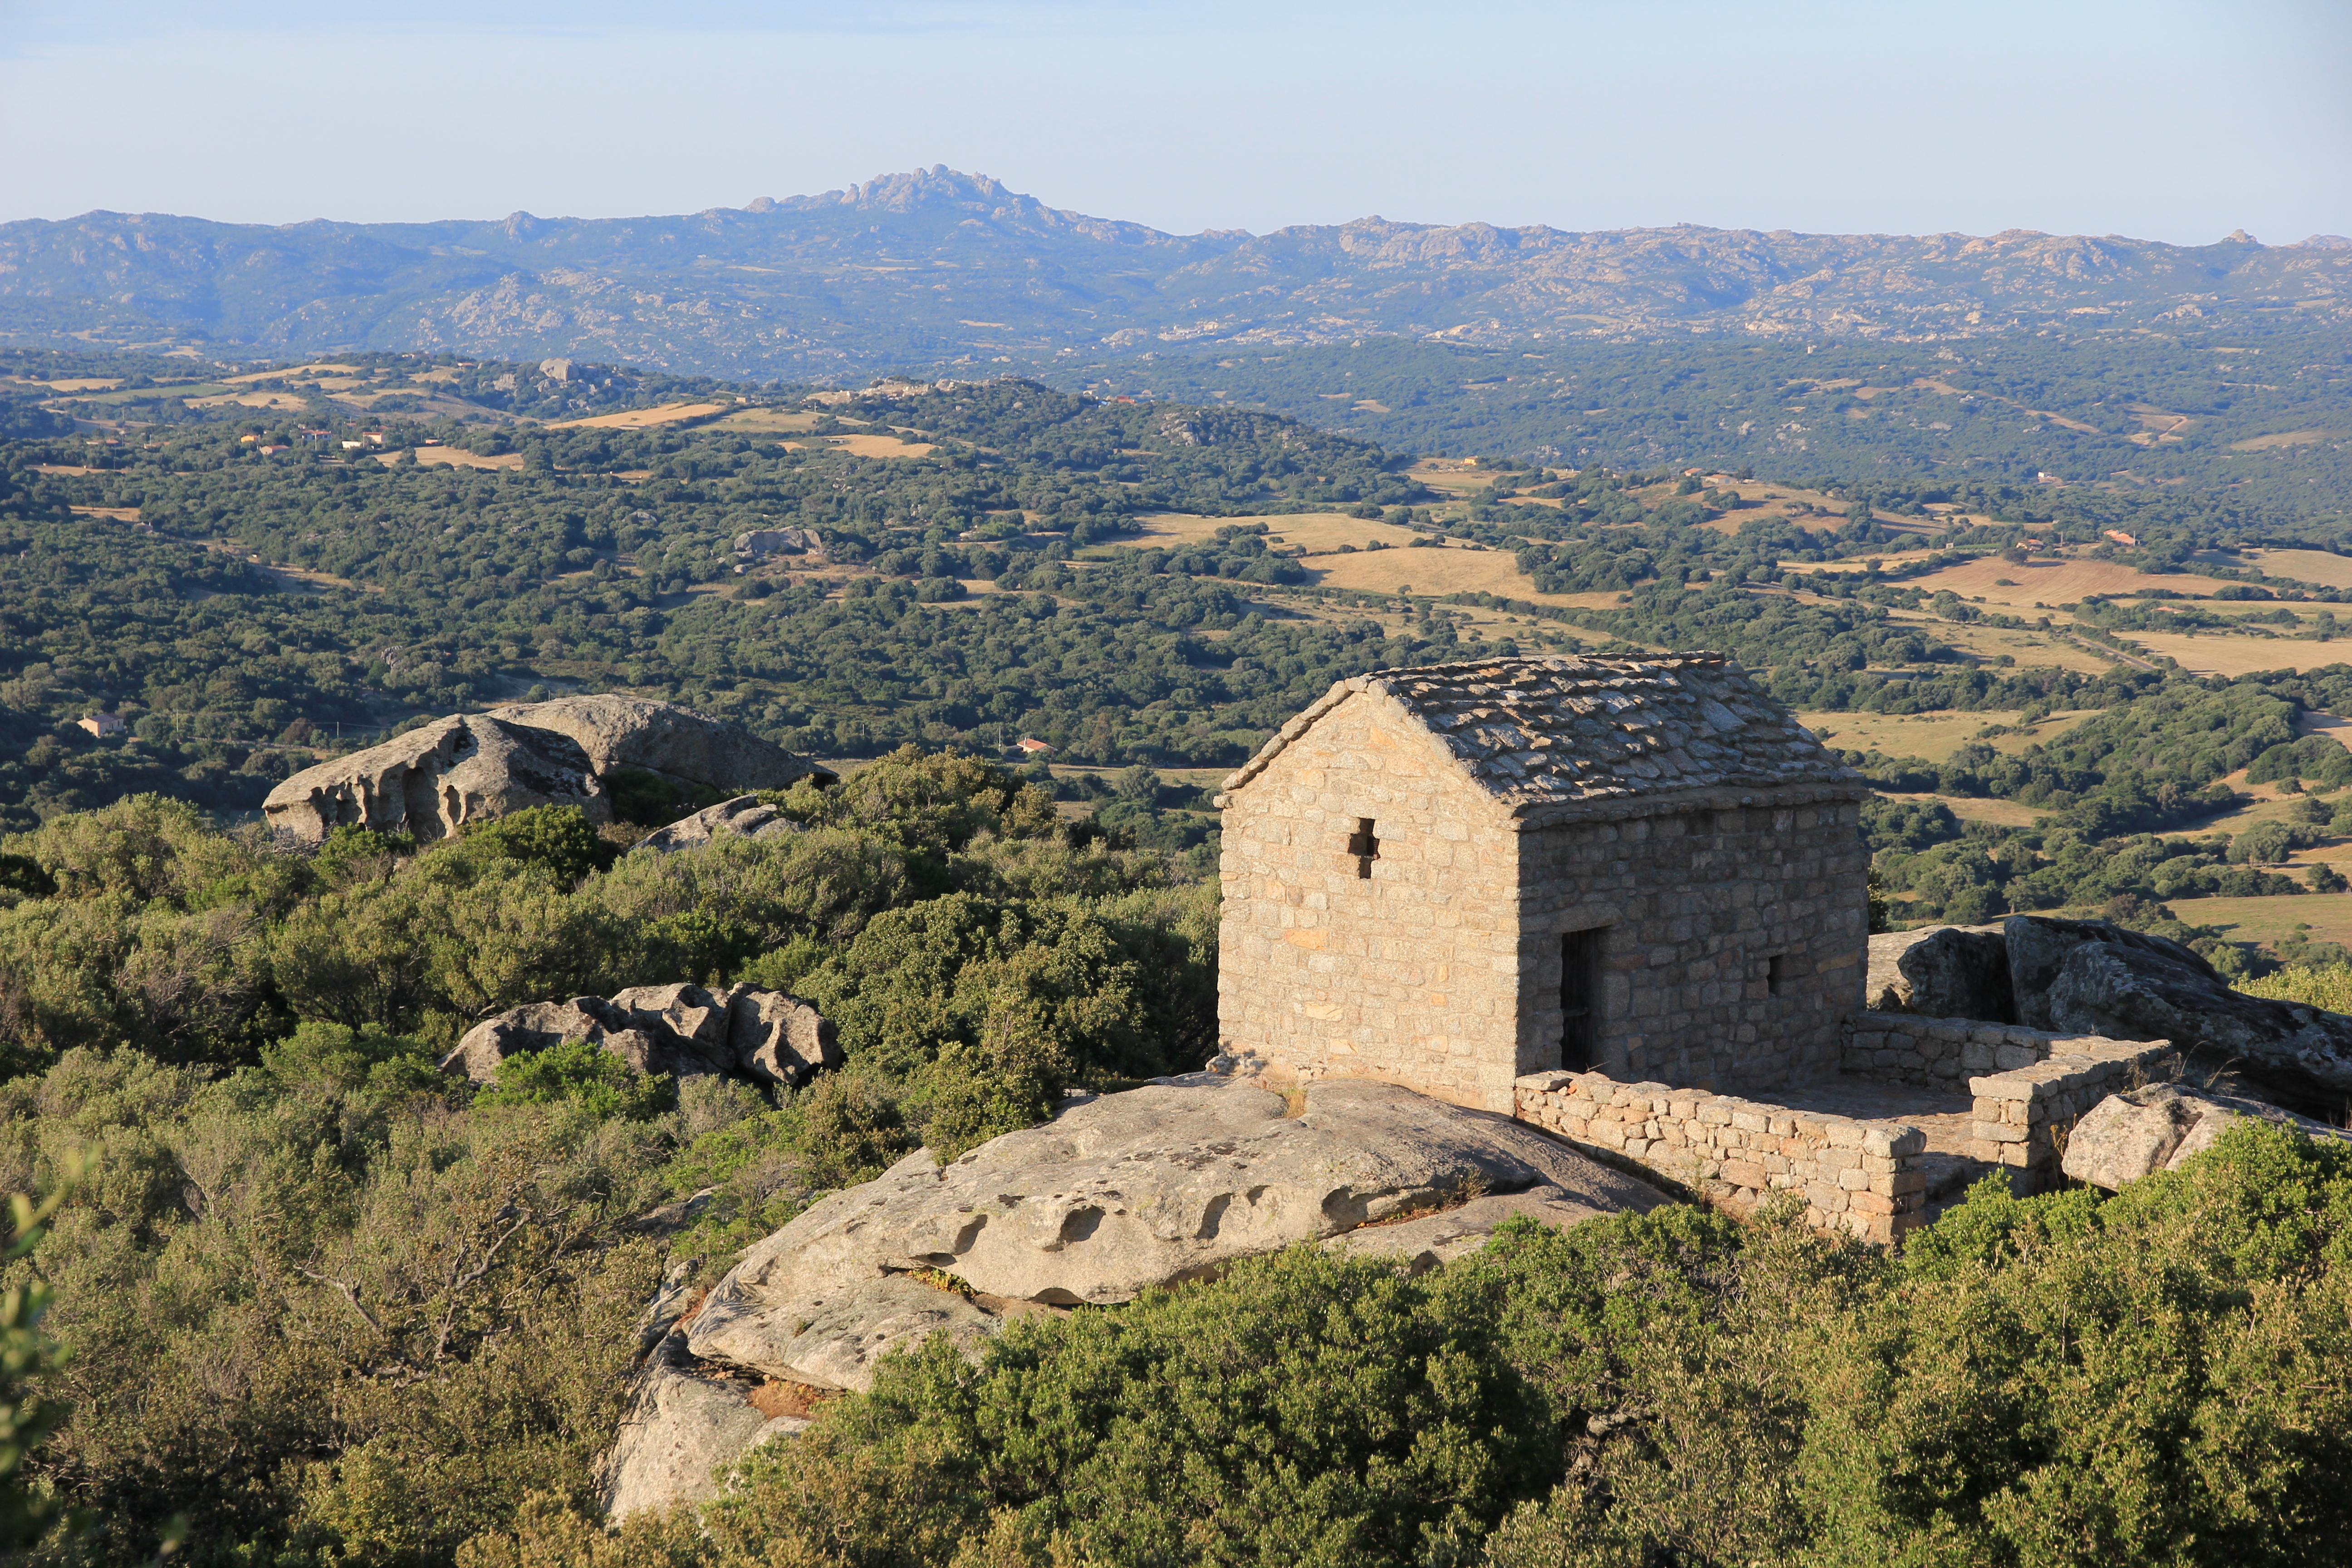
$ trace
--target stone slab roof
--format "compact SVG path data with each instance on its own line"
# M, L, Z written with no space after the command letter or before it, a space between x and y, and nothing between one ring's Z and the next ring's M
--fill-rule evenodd
M1637 804L1648 797L1803 788L1815 796L1860 796L1868 787L1726 655L1699 652L1642 658L1527 657L1378 671L1344 680L1287 724L1223 786L1230 792L1243 787L1318 719L1354 693L1373 693L1397 701L1482 786L1517 816L1555 819L1581 813L1559 808Z

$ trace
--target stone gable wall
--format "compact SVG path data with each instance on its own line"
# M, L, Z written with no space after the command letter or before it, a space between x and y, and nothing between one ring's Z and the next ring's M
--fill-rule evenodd
M1358 692L1322 714L1226 803L1223 816L1219 1026L1222 1051L1263 1071L1383 1079L1450 1101L1508 1113L1517 1073L1517 864L1519 838L1502 808L1442 756L1438 743L1391 698ZM1360 818L1372 818L1380 850L1367 879L1347 844Z
M1561 935L1606 925L1601 1052L1589 1066L1620 1079L1654 1079L1709 1090L1763 1089L1837 1070L1843 1019L1861 1005L1867 938L1867 857L1861 837L1858 803L1832 801L1793 805L1757 805L1566 826L1527 835L1519 867L1519 968L1523 982L1517 1058L1521 1073L1560 1068ZM1768 979L1773 957L1780 958L1778 994Z

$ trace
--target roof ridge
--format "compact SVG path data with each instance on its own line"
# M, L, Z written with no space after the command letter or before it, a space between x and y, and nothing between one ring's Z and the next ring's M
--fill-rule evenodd
M1538 655L1380 669L1344 679L1287 722L1224 785L1226 793L1245 785L1328 711L1357 692L1376 692L1404 708L1443 753L1516 816L1571 805L1658 795L1800 785L1861 791L1862 775L1844 766L1727 653L1696 650L1637 656Z

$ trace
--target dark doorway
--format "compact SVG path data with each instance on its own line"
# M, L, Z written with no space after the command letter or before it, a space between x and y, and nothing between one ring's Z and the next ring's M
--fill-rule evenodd
M1598 928L1564 934L1562 941L1561 1008L1563 1016L1560 1065L1568 1070L1590 1070L1598 1064L1601 1029L1601 985L1603 952L1607 928Z

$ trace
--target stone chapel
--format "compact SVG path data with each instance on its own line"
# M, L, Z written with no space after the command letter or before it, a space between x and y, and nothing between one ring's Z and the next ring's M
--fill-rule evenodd
M1728 1092L1770 1089L1838 1070L1842 1024L1862 1007L1867 938L1867 858L1859 826L1864 785L1727 657L1698 653L1638 658L1533 657L1384 671L1344 680L1287 724L1224 786L1219 1037L1226 1057L1304 1077L1363 1077L1394 1082L1450 1101L1510 1114L1518 1077L1563 1067Z

